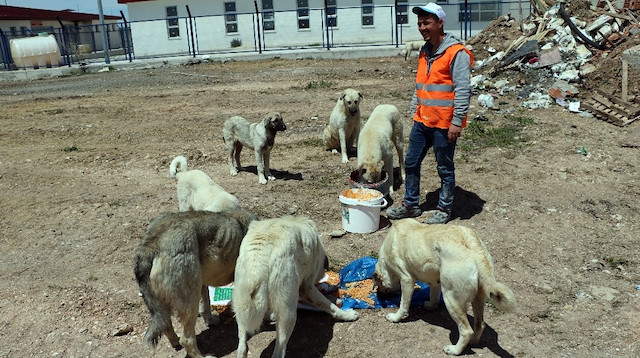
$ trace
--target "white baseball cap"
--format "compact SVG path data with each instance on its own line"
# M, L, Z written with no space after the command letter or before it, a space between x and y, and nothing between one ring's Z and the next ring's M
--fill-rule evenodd
M445 20L446 15L444 11L441 6L440 6L435 3L431 2L426 5L413 7L412 11L414 14L421 15L425 13L428 13L436 15L440 20Z

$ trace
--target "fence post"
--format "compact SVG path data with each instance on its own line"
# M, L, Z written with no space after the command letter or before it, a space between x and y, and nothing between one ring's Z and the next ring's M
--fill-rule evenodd
M57 15L56 18L61 27L61 34L63 45L61 50L63 51L63 57L64 55L66 62L67 60L68 67L71 67L72 60L71 57L68 52L68 47L69 45L66 36L66 32L65 27L61 20Z
M128 24L126 19L122 10L120 10L121 17L124 23L124 36L125 42L124 40L124 45L126 49L126 53L129 59L129 62L132 62L131 49L130 45L129 44L129 33Z
M10 49L9 41L5 34L3 32L1 28L0 30L0 56L2 59L4 64L3 67L10 70L12 66L10 65L14 62L13 61Z
M326 35L327 45L327 50L330 50L331 45L330 43L329 34L329 30L328 11L328 5L327 0L324 0L324 22Z
M186 5L186 8L188 16L189 26L189 30L191 41L191 47L193 51L193 56L195 59L196 55L196 51L194 37L193 30L193 26L192 21L193 21L189 6L190 5Z
M260 14L258 9L257 0L254 0L254 4L256 15L256 26L257 30L258 44L259 54L263 53L262 52L261 30L260 23Z

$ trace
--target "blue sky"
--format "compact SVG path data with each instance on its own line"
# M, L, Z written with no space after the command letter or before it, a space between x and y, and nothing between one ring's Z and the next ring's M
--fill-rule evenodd
M117 0L0 0L0 5L5 5L52 10L56 10L71 9L78 12L98 14L98 1L102 1L103 15L109 15L120 16L120 11L123 11L126 17L128 14L126 4L118 4Z

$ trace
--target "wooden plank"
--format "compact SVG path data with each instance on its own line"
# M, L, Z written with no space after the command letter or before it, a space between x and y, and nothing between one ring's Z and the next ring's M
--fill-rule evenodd
M636 116L640 115L640 107L634 103L628 101L624 101L617 97L609 95L600 89L596 89L597 93L605 97L610 101L624 108L627 112L627 116L630 118L636 117Z
M592 99L598 102L599 102L605 106L613 112L619 113L621 115L626 117L628 115L627 111L618 107L612 102L607 98L597 93L593 93L595 94L592 94Z
M622 92L621 97L622 95L622 100L626 102L628 99L628 61L624 60L622 60Z
M611 115L591 104L586 102L584 102L580 104L583 107L594 114L595 115L601 117L601 119L604 119L617 125L622 126L624 125L624 121L616 117Z

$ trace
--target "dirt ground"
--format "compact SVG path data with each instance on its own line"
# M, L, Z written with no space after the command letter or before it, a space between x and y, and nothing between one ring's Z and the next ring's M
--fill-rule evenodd
M338 194L349 185L348 176L355 166L356 158L343 165L339 156L323 150L321 136L336 99L343 88L354 87L363 93L362 113L365 120L377 104L394 103L405 116L405 138L410 131L409 106L416 64L397 57L354 60L275 60L216 63L91 74L26 82L0 83L0 219L2 259L0 263L0 357L184 357L184 351L174 352L164 336L155 351L141 343L149 318L133 276L132 255L150 220L163 211L176 211L175 182L168 175L169 162L177 155L187 155L190 167L203 170L263 219L295 213L312 217L321 232L332 269L337 270L355 259L377 253L387 230L332 238L327 233L342 229ZM632 357L640 356L640 255L638 236L640 213L639 164L640 122L621 128L595 118L584 118L553 104L549 109L524 109L513 92L499 98L500 110L480 109L474 96L470 119L480 118L497 127L515 116L530 119L520 135L526 145L456 151L457 189L452 223L474 228L494 257L496 278L513 289L520 307L516 313L502 313L487 304L486 329L479 345L467 348L463 354L484 357ZM445 356L441 349L458 338L457 328L443 307L433 313L416 306L405 321L394 325L383 318L389 309L360 311L361 319L352 323L334 322L325 314L301 310L287 350L289 357L390 357ZM289 129L277 135L270 163L277 180L259 186L252 152L244 151L241 159L247 170L230 177L221 136L222 121L236 114L256 121L269 111L280 111ZM229 316L219 327L206 328L200 319L196 328L201 351L221 357L235 357L237 342L235 321ZM431 151L422 165L423 210L433 209L439 183ZM274 346L274 327L267 327L249 340L251 357L270 357ZM404 186L391 197L399 203ZM464 131L458 148L467 141ZM390 224L383 216L381 226Z

